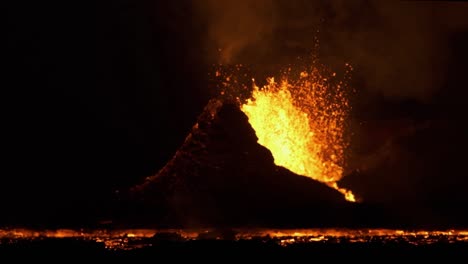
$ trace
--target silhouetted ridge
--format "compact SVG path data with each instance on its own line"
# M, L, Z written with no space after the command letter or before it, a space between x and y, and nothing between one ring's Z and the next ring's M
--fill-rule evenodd
M132 197L139 205L135 207L145 211L144 217L156 224L190 226L235 225L301 225L302 223L331 225L339 221L339 208L346 208L347 204L340 193L317 181L306 177L297 175L284 168L275 165L270 151L257 143L257 138L245 115L236 104L213 99L207 105L181 147L170 161L156 175L147 178L145 182L132 189ZM287 219L294 215L295 221L291 222Z

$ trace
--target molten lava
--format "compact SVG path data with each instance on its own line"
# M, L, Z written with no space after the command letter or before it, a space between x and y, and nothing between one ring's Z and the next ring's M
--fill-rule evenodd
M268 79L268 83L261 88L255 85L251 98L241 105L241 109L248 117L250 123L255 131L258 138L258 143L269 149L272 153L275 164L286 168L297 174L306 176L322 182L342 193L348 201L355 202L355 197L351 191L338 187L337 182L343 177L344 153L347 143L344 136L344 128L348 113L348 102L345 94L343 82L334 83L328 78L323 78L318 69L313 69L308 72L304 71L297 76L289 76L284 78L278 83L272 78ZM332 79L336 74L332 74Z

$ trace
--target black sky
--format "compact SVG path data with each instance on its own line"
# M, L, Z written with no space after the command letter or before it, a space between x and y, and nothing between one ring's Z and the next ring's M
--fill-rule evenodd
M217 42L220 29L216 27L222 7L207 1L205 6L196 6L190 1L101 1L93 4L75 3L14 5L8 8L8 30L6 34L3 87L3 163L0 184L1 224L26 224L94 221L96 216L106 218L108 203L114 199L117 190L126 189L158 171L171 157L182 142L215 89L208 76L220 56L215 46L226 42L224 38ZM309 33L320 27L322 60L332 65L342 65L344 61L354 62L355 70L353 82L356 89L353 117L355 152L367 159L377 155L377 149L389 138L394 139L391 152L396 156L396 176L381 174L378 168L368 174L377 176L357 186L377 201L382 201L383 196L410 199L407 193L413 193L425 201L443 201L443 206L451 203L462 204L468 200L462 194L467 183L464 154L467 146L464 109L467 96L468 21L454 21L462 17L449 9L440 14L428 3L418 1L398 20L400 9L387 11L382 6L361 1L356 6L319 4L315 5L299 1L283 6L274 1L265 1L266 9L258 18L248 5L240 8L252 23L272 22L270 27L253 27L259 33L242 40L230 62L264 66L280 64L297 55L305 56L314 38ZM379 182L392 183L391 192L405 193L401 197L392 193L379 196L370 191ZM435 125L424 131L401 136L395 131L410 129L421 120ZM415 121L383 128L386 120L407 120ZM373 121L383 130L384 140L375 135L381 130L368 128ZM397 40L387 41L385 32L388 28ZM413 14L421 14L422 19L408 20ZM385 170L388 166L378 161L375 166ZM221 21L229 30L231 21ZM381 191L390 185L380 184ZM237 34L244 36L242 27ZM407 168L414 170L406 175ZM218 16L209 17L214 11ZM438 62L431 65L431 58ZM402 151L410 156L399 155Z
M183 7L147 2L139 3L104 1L95 5L79 4L36 4L32 6L16 6L9 11L7 79L4 83L6 106L5 140L7 161L2 180L2 205L13 212L6 217L19 215L22 220L27 216L41 214L51 218L74 211L87 210L113 194L114 190L132 185L161 168L182 142L207 99L200 89L205 81L208 72L202 57L198 29L191 22L188 3L181 3ZM180 21L173 25L168 19Z

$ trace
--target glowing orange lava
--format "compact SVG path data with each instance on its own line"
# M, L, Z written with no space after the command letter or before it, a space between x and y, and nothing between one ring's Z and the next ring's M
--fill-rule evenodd
M383 229L344 229L322 228L320 229L234 229L232 231L236 234L234 238L226 238L217 229L117 229L107 230L103 229L91 230L73 230L69 229L49 230L14 229L0 229L0 246L4 243L8 244L27 241L41 241L49 238L56 239L72 239L87 241L93 241L104 244L105 248L113 250L128 250L151 247L155 240L155 234L172 234L172 242L185 242L199 239L230 240L238 241L243 240L255 240L268 238L282 246L298 243L312 243L316 242L325 243L371 243L376 241L406 243L413 245L428 245L441 242L449 244L468 242L468 230L405 230Z
M345 94L343 82L330 82L336 74L332 74L331 78L323 78L318 69L312 69L308 71L299 72L298 76L288 76L277 82L272 78L268 79L268 83L261 88L255 85L251 98L241 105L241 109L248 117L250 123L255 131L258 138L258 143L269 149L272 153L275 164L286 168L297 174L307 176L324 183L342 193L348 201L356 202L352 191L338 187L337 182L343 177L344 151L347 145L344 135L344 128L348 113L349 104Z

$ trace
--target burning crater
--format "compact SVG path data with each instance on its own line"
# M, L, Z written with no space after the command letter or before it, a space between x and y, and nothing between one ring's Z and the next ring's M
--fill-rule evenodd
M344 133L345 124L348 113L348 102L344 92L344 83L333 85L328 83L328 79L321 76L318 70L314 69L310 72L302 71L296 80L289 80L285 78L278 83L272 78L268 80L268 84L261 88L255 85L252 97L245 103L241 105L241 109L247 116L258 137L258 143L269 149L272 153L276 165L284 167L298 174L303 175L324 183L344 194L345 198L349 201L356 202L355 198L352 192L343 188L339 188L337 182L343 177L344 157L344 151L347 144Z
M239 79L231 73L227 75L219 71L215 74L224 80L224 87L219 97L209 101L183 144L170 161L156 175L147 178L144 183L133 188L132 195L131 215L143 212L142 218L160 226L243 225L279 226L284 225L332 225L342 222L342 218L353 208L354 196L351 191L338 187L338 181L343 177L345 149L347 145L344 131L349 105L345 95L346 85L335 78L336 74L332 73L329 78L324 78L316 68L295 73L289 69L278 83L271 77L265 86L259 87L254 84L252 89L243 84L239 85ZM287 221L293 215L294 222Z

